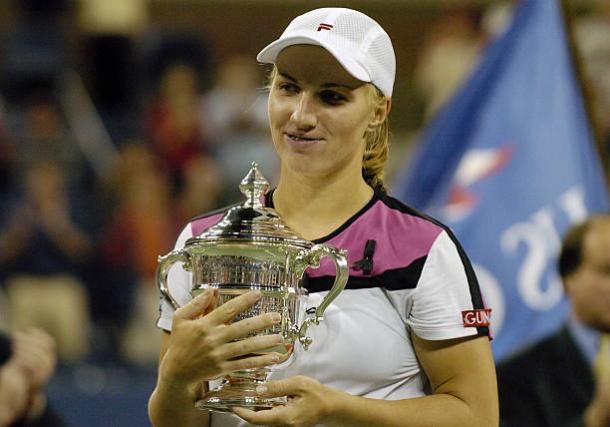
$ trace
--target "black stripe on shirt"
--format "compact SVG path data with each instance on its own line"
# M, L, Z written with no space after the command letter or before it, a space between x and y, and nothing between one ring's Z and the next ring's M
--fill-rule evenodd
M350 276L346 285L345 289L385 288L390 291L409 289L414 289L419 281L427 257L423 256L412 262L409 266L385 271L379 275L362 277ZM330 291L335 280L335 276L324 276L312 278L304 275L303 285L310 293L315 292Z

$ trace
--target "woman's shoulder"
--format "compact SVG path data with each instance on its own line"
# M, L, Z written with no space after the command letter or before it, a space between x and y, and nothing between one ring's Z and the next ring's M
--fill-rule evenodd
M435 218L424 212L396 198L389 193L381 191L379 194L379 198L387 208L401 213L406 216L416 218L422 221L429 223L430 227L446 228L448 227Z
M390 221L396 224L392 229L400 229L406 231L405 233L392 233L392 237L397 244L400 239L406 243L423 242L431 249L432 245L437 244L446 247L450 246L458 251L461 256L466 256L457 236L453 232L450 227L446 225L432 216L408 205L392 196L385 194L381 198L389 211L386 221Z
M414 208L384 191L376 190L376 202L367 214L366 222L373 227L382 227L385 231L394 236L399 235L405 235L401 232L407 232L412 237L415 235L424 235L430 238L434 238L444 231L449 231L448 227L429 215Z

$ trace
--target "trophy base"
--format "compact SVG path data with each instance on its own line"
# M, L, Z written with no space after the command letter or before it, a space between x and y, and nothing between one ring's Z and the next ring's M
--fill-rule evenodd
M286 404L286 397L262 398L255 396L245 396L241 398L230 399L218 397L206 397L200 400L195 403L196 408L203 411L214 412L232 412L232 408L237 407L241 407L255 411L271 409L276 406L282 406Z
M284 405L288 402L286 397L262 397L257 394L256 387L264 383L264 378L259 377L255 379L250 376L246 377L236 376L231 375L217 388L209 392L201 399L194 404L196 408L204 411L219 412L232 412L232 408L237 407L241 407L255 411L271 409L276 406Z

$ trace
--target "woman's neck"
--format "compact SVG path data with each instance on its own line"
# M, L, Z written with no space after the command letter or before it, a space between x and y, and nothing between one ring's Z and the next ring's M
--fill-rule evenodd
M283 173L277 188L273 195L274 206L282 218L285 224L309 240L319 239L333 232L369 202L373 194L373 190L360 175L356 178L347 176L341 177L318 179L299 175L293 176Z

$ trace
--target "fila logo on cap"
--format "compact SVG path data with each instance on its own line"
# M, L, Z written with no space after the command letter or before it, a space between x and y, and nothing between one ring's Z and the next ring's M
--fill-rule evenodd
M322 30L326 30L330 31L333 27L333 25L328 24L324 23L320 23L317 29L318 32Z

